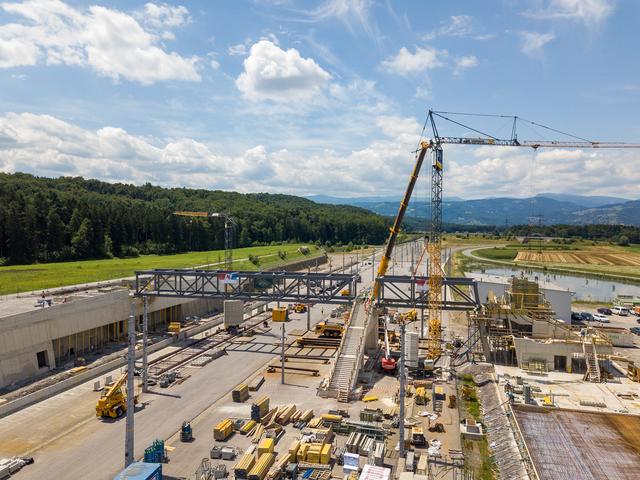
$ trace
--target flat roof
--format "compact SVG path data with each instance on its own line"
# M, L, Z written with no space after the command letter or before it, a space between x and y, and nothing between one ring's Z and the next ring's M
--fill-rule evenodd
M631 480L640 478L640 416L611 413L604 413L520 405L513 405L514 414L523 436L532 460L541 480L610 479Z
M89 284L53 289L44 290L45 307L42 306L43 297L42 292L32 292L0 296L0 320L5 317L16 315L48 308L54 308L58 305L83 299L90 298L120 290L127 288L113 283L102 282L97 284ZM47 303L51 300L51 306Z

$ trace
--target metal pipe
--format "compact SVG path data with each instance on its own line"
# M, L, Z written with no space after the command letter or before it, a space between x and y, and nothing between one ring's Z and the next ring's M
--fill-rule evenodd
M143 300L143 349L142 368L143 392L147 393L148 389L148 297L144 295Z
M135 314L136 308L134 299L132 297L131 306L131 310L128 322L128 355L127 386L126 415L125 454L125 468L129 466L134 460L134 411L135 407L134 398L134 379L135 357Z
M285 325L283 321L282 326L282 330L281 351L281 384L285 385Z
M400 351L399 374L399 436L399 456L403 458L405 455L405 435L404 431L405 409L405 364L404 360L405 354L405 327L404 320L400 321L401 340Z

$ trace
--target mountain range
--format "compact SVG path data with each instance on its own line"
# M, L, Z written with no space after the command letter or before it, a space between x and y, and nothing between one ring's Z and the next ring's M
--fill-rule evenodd
M534 197L524 198L503 197L468 200L454 197L443 199L443 221L447 223L474 225L481 225L548 224L620 224L640 226L640 200L631 200L619 197L603 196L587 196L568 194L542 193ZM349 198L318 196L307 197L319 203L344 204L362 207L384 216L395 216L399 205L399 198L387 197L371 197ZM423 200L413 200L408 207L407 216L417 218L424 218L429 212L429 205Z

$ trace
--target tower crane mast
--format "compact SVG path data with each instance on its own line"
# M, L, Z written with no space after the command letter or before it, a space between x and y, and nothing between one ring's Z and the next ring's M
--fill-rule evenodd
M442 202L443 154L442 145L446 144L491 146L527 147L536 150L540 148L640 148L640 144L617 142L598 142L575 136L550 127L515 116L458 113L429 110L427 120L431 127L433 136L429 143L433 154L431 185L431 217L427 248L429 256L429 283L428 300L429 316L428 357L436 361L441 354L442 311L441 306L443 271L441 254L442 250L441 240L442 234ZM498 138L449 117L457 115L506 118L512 120L511 138ZM554 140L518 140L518 122L523 122L573 139L568 141ZM448 136L440 136L436 124L436 117L457 125L480 135L476 137Z
M540 148L590 148L613 149L640 148L639 143L609 142L593 141L515 116L460 113L429 110L425 126L430 125L433 137L427 141L421 141L415 165L404 196L401 202L379 266L372 294L372 300L378 299L380 286L377 279L385 275L402 222L426 154L431 152L431 209L426 249L429 257L428 272L429 280L427 296L428 302L428 311L429 333L427 341L428 357L435 362L441 356L442 330L442 309L441 304L443 283L442 248L442 199L444 164L443 145L448 144L476 146L496 146L527 147L536 150ZM512 120L511 137L502 138L488 134L454 119L450 116L463 116L494 117ZM524 123L572 138L570 140L519 140L517 131L519 123ZM436 118L452 123L479 136L440 136L436 123Z

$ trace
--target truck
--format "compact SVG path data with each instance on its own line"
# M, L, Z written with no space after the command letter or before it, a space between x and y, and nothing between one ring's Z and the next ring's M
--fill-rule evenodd
M126 413L127 405L127 397L122 387L126 383L127 373L123 373L115 383L106 389L99 399L96 405L96 416L100 418L118 418L122 416ZM137 395L134 399L134 403L137 403Z

